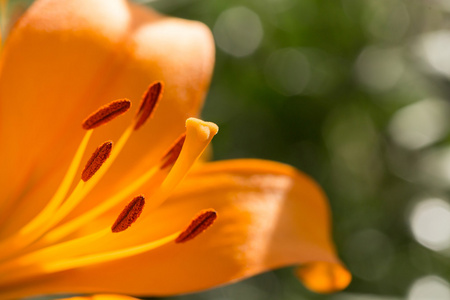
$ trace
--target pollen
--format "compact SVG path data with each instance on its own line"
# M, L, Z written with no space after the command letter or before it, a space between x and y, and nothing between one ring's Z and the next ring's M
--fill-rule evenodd
M202 211L195 217L184 231L176 238L175 243L183 243L195 238L197 236L203 232L213 224L217 218L217 212L211 209L207 209Z
M154 112L162 96L164 88L164 83L158 81L151 84L143 96L139 109L136 115L137 120L135 125L134 130L138 130L148 119L152 118Z
M120 232L125 230L133 224L137 220L141 213L144 207L145 203L145 198L141 195L136 197L131 201L129 203L122 211L114 223L111 228L112 232Z
M160 168L161 170L166 168L174 163L178 158L182 149L186 136L186 134L182 134L177 140L167 153L163 156L162 160L164 161Z
M126 112L131 106L131 102L127 99L122 99L113 101L108 104L101 107L85 119L82 123L83 129L88 130L93 129L107 123L113 119Z
M97 148L91 156L87 163L86 164L81 176L81 179L85 182L89 180L100 168L103 164L109 157L112 149L112 143L111 141L107 141Z

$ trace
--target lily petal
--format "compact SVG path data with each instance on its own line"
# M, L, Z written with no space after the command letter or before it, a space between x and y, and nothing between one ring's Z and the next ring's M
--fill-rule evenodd
M330 292L344 289L349 283L352 277L337 257L331 240L330 225L330 214L325 195L313 180L293 168L279 163L257 160L232 160L201 165L189 175L173 195L161 207L154 211L123 234L122 247L130 247L169 235L183 228L198 211L205 208L214 208L219 216L214 225L195 239L184 244L171 243L144 253L112 261L90 265L36 278L11 296L21 296L44 293L79 292L86 293L100 291L138 295L168 295L198 291L244 278L275 268L291 265L303 265L298 274L307 287L318 292ZM107 251L109 246L105 245L102 251Z
M11 202L20 211L19 198L29 198L22 191L32 191L33 206L29 206L24 214L16 215L12 225L1 231L3 235L13 232L25 220L36 214L57 186L83 134L80 125L81 121L99 106L119 98L129 98L137 104L149 84L158 79L165 83L165 93L153 119L133 136L109 174L108 180L116 178L139 157L145 155L153 159L145 159L150 164L154 163L184 130L184 123L187 117L197 115L203 101L211 76L214 61L214 43L209 29L201 23L162 16L153 11L122 0L37 0L19 21L9 35L0 58L0 158L0 186L2 190L1 212L10 215ZM115 139L131 120L134 113L130 113L99 129L93 138L91 150L105 140ZM32 189L40 179L38 190Z

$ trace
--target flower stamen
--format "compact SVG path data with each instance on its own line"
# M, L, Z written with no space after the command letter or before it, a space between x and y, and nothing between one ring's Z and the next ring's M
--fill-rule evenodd
M215 124L191 118L186 121L186 138L179 156L169 173L154 194L148 195L147 212L151 211L162 204L184 177L200 155L208 145L218 129ZM145 183L154 180L156 177L161 175L160 165L156 165L138 178L125 188L83 214L55 228L40 239L43 244L51 244L63 238L97 217L106 211L121 203L125 197L127 197L134 192ZM120 145L120 139L112 152L111 157L105 164L106 165L110 163ZM86 184L90 185L92 181L98 180L98 174ZM105 167L99 170L99 173L105 172ZM128 129L127 133L132 133Z
M134 198L122 211L114 223L111 228L112 232L117 233L125 230L133 224L137 219L140 215L144 207L145 203L145 198L141 195Z
M183 133L177 140L167 153L164 155L162 159L163 163L160 167L161 171L162 170L173 164L178 158L180 154L185 141L186 135L186 133Z
M68 197L64 203L63 202L66 197L80 163L93 131L89 130L87 131L83 140L79 147L63 181L55 194L42 211L16 234L2 241L0 245L9 245L0 251L0 258L13 255L18 249L26 247L41 237L48 230L55 225L67 215L84 197L95 185L106 172L115 159L133 131L133 124L131 124L119 139L115 148L112 152L108 161L103 161L103 168L99 169L101 165L94 164L93 167L98 167L89 178L81 176L90 179L96 172L97 176L88 182L80 181ZM127 111L131 105L130 100L123 99L114 101L101 107L87 118L85 120L82 125L84 129L92 129L108 122Z
M138 130L147 120L152 118L156 108L163 95L164 85L162 82L158 81L151 84L143 95L139 109L136 115L137 120L135 125L134 130Z
M107 123L113 119L126 112L131 106L131 102L127 99L119 99L121 100L116 100L109 103L101 107L93 113L86 118L82 123L83 129L88 130L93 129Z
M31 234L43 225L47 220L49 215L52 215L58 208L66 196L74 179L88 143L92 134L92 131L87 131L77 150L66 174L57 190L44 209L17 233L4 240L0 244L0 257L6 257L16 252L18 248L22 248L34 240L36 234Z
M96 149L85 166L84 170L82 172L81 179L85 182L89 180L100 168L103 164L109 157L112 149L112 141L109 141L105 142Z
M176 243L183 243L193 239L203 232L213 224L217 218L217 212L212 209L207 209L200 212L191 222L188 226L175 240Z

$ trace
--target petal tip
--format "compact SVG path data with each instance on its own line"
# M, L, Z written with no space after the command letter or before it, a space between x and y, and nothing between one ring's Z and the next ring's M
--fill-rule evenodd
M345 267L338 263L320 262L312 262L300 267L296 271L296 275L308 289L317 293L322 293L322 294L338 292L346 288L350 283L352 279L352 275Z

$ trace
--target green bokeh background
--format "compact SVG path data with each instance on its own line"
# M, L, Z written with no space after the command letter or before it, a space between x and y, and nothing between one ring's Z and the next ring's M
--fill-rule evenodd
M450 168L450 160L440 159L450 145L449 125L446 116L449 111L450 42L445 43L445 30L450 30L450 6L447 0L161 0L157 1L140 1L167 14L203 22L213 30L217 43L216 65L213 79L202 117L219 125L220 131L213 141L214 160L237 158L264 158L293 165L316 179L329 196L333 214L333 234L340 256L354 275L353 283L344 291L333 295L318 295L306 290L293 274L290 267L260 275L242 282L196 294L173 297L169 299L237 299L292 299L373 300L382 299L447 299L444 293L438 298L430 294L418 298L409 290L417 279L432 275L445 291L450 275L450 259L447 251L435 251L418 243L411 230L410 216L415 204L422 199L437 197L447 203L450 181L445 175L445 170ZM400 117L411 104L417 106L413 120L405 123ZM435 32L443 34L432 46L423 42ZM260 42L249 52L248 40L253 41L262 33ZM12 3L26 5L31 1L13 1ZM234 55L243 49L248 51L247 55ZM397 131L397 123L404 124ZM412 137L405 143L404 137Z
M353 282L345 292L337 295L319 296L304 289L288 268L259 276L234 285L195 295L175 298L183 299L384 299L414 297L409 291L415 280L427 275L437 275L444 279L449 279L450 259L417 243L412 235L408 217L412 206L419 197L447 196L448 185L437 186L421 178L421 159L434 149L448 145L448 132L425 147L411 149L395 142L390 131L393 116L402 108L427 98L448 99L448 78L424 66L424 58L417 53L418 44L424 34L449 27L449 11L439 1L362 0L198 0L194 1L161 1L150 4L169 14L202 21L212 29L218 44L215 73L203 114L204 119L215 121L221 129L214 141L214 159L245 158L264 158L291 164L315 178L326 191L333 211L334 237L341 257L354 275ZM232 35L253 27L235 15L235 24L225 30L220 27L220 17L236 7L249 9L259 17L264 33L259 48L245 57L236 57L220 48L220 39L233 39ZM422 299L435 299L431 293ZM270 67L273 59L279 67ZM419 126L428 126L417 119Z

